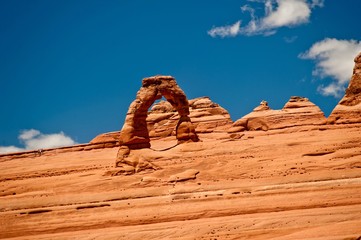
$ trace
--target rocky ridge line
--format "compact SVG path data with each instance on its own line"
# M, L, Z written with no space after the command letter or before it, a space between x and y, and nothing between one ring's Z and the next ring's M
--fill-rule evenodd
M306 98L302 97L293 96L284 106L281 110L271 110L266 101L261 102L260 106L256 107L252 112L246 115L233 123L232 127L227 131L230 133L245 131L263 130L265 131L269 130L280 129L298 126L311 125L326 125L326 118L320 108Z

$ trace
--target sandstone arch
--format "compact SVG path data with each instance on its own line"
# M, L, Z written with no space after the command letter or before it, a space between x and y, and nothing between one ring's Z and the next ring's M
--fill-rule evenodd
M199 140L194 128L189 117L189 107L187 97L178 85L173 77L169 76L152 76L154 77L144 78L142 82L142 86L138 92L135 100L130 105L125 120L124 124L120 133L120 145L128 147L132 149L145 148L150 148L150 140L146 120L149 108L155 101L163 96L178 112L180 117L176 129L176 137L179 142L191 140L195 142Z

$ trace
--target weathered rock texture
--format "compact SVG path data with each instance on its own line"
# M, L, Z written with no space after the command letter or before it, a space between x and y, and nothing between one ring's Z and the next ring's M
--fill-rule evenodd
M144 78L142 82L142 86L138 92L135 100L131 104L127 113L123 127L120 133L119 141L121 145L125 145L131 148L150 148L150 143L149 134L146 121L148 110L154 102L164 96L167 100L177 111L180 116L176 126L176 138L180 141L186 141L190 140L194 141L198 141L198 137L190 120L189 113L189 108L188 101L185 94L177 84L174 78L170 76L156 76L154 77Z
M323 112L314 104L307 99L308 98L294 96L286 103L282 110L273 110L269 108L266 101L262 101L260 105L254 109L254 111L246 115L240 119L236 121L233 125L228 131L229 133L250 130L264 130L279 129L298 126L307 125L321 125L326 124L326 119Z
M231 126L232 121L228 112L217 104L211 101L209 97L202 97L190 100L189 99L190 113L190 117L197 133L209 133L215 131L224 130ZM164 137L168 136L175 135L175 131L174 130L178 121L179 121L180 117L179 115L169 102L161 101L153 106L149 112L147 120L150 137Z
M197 133L208 133L220 131L223 131L231 126L232 122L227 111L212 101L207 97L201 97L195 99L189 100L190 113L189 115ZM151 138L162 138L176 135L177 124L180 120L181 117L174 107L167 101L161 101L158 103L154 104L148 114L146 121L150 139ZM136 155L132 154L128 146L121 146L119 149L116 160L116 170L111 174L116 175L129 175L140 172L159 170L159 168L150 163L148 158L140 158ZM92 143L111 140L116 138L116 132L112 133L101 135L92 140Z
M150 163L148 160L135 155L132 155L130 149L150 148L150 139L147 121L148 110L156 100L160 99L163 96L178 113L179 116L175 126L175 133L178 143L188 141L198 142L199 140L189 116L189 104L185 94L184 93L177 84L174 78L170 76L153 76L155 77L144 78L142 82L142 86L138 92L135 100L131 103L127 113L123 127L120 132L119 139L120 149L119 147L115 165L118 169L111 174L116 175L128 175L143 171L152 171L158 169L155 165ZM166 131L173 131L172 126L167 126ZM162 120L162 116L154 120Z
M213 102L209 97L200 97L188 101L190 113L189 116L195 129L196 133L208 133L220 131L227 129L231 126L233 122L230 117L228 111L223 108L218 104ZM149 136L150 138L154 138L170 136L175 136L177 123L179 120L179 115L175 108L167 101L160 101L151 107L146 119ZM111 142L115 143L119 141L119 131L112 132L101 134L95 137L90 143L107 143Z
M259 240L269 239L286 240L304 239L321 240L356 240L361 238L361 144L361 124L344 125L296 126L297 132L284 129L269 131L246 131L240 140L229 139L227 131L200 134L201 142L182 144L165 151L158 151L148 148L132 150L128 155L136 161L135 170L146 169L139 174L112 177L105 173L113 167L118 148L103 148L86 151L71 151L64 149L45 151L43 155L24 155L20 158L12 158L8 155L0 156L0 239L56 240L71 239L117 239L121 240L196 239L236 239ZM152 139L152 148L164 149L176 143L175 136Z
M355 59L355 65L353 70L353 74L348 87L346 91L344 96L332 112L328 119L329 123L341 124L354 123L361 123L361 52Z
M130 106L120 138L121 147L114 148L118 139L111 133L98 136L89 144L45 150L40 155L35 151L0 155L0 238L13 239L252 239L271 239L356 240L361 239L361 162L361 148L360 93L361 55L355 59L354 73L345 95L330 117L335 125L325 125L326 120L321 110L306 98L292 97L282 110L271 110L265 101L251 113L236 121L227 132L230 121L228 113L208 98L200 98L188 101L172 77L159 76L145 79L136 99ZM175 134L178 140L193 140L188 144L174 145L174 137L168 128L176 126ZM151 108L147 125L146 121L148 108L163 95L169 101L156 104ZM196 142L198 137L189 118L195 119L195 126L202 136L202 142ZM155 135L154 143L157 150L149 148L149 135ZM118 152L117 172L113 172L114 156ZM228 134L233 132L258 129L274 131L250 131ZM125 177L111 177L111 175L130 175ZM345 126L341 123L354 123Z
M189 101L190 106L191 110L190 116L195 124L197 132L202 133L208 133L213 132L222 131L229 128L233 122L230 117L229 112L216 103L212 102L209 97L201 97Z
M91 144L98 143L104 143L108 142L113 143L119 143L119 141L120 131L116 131L112 132L104 133L100 134L90 141Z

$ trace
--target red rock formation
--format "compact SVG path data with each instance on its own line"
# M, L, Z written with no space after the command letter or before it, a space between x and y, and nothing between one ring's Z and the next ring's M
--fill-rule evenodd
M188 101L190 114L189 116L195 129L196 133L211 133L211 132L224 130L229 128L233 123L228 112L218 104L213 102L209 97L199 97ZM146 119L149 136L150 138L154 138L172 136L176 135L175 129L179 118L179 114L168 101L160 101L152 106ZM98 143L119 142L119 131L115 132L112 132L101 134L95 137L90 143Z
M253 112L250 113L235 122L232 127L228 131L229 133L242 131L247 130L264 130L279 129L304 125L322 125L326 123L326 119L323 112L316 105L311 102L306 98L300 97L291 97L289 101L285 105L282 110L273 110L269 108L267 102L262 101L260 106L256 107Z
M118 143L119 141L119 139L120 131L113 131L115 132L111 132L100 134L90 141L91 144L98 143L104 143L109 142Z
M178 112L180 116L176 128L176 136L179 141L186 141L190 140L194 141L198 141L198 137L190 120L189 115L189 108L188 101L184 93L177 84L174 78L170 76L156 76L154 77L144 78L142 82L142 86L138 92L135 100L131 104L127 113L124 125L120 133L119 141L121 145L126 145L132 148L145 148L150 147L150 142L146 119L148 114L148 110L154 102L156 100L164 96L167 100Z
M135 162L129 173L142 170L141 174L112 177L105 173L114 166L114 156L119 149L113 148L94 149L87 151L44 151L42 156L24 155L19 158L0 156L0 239L26 239L30 240L47 239L57 240L68 239L240 239L254 240L267 239L287 240L302 239L323 240L360 239L361 214L361 124L345 125L323 125L323 132L313 126L296 126L295 131L273 130L272 134L262 131L247 131L241 139L227 139L228 134L219 132L208 133L203 142L183 144L165 151L155 151L150 148L131 150L128 156ZM152 144L158 149L164 149L174 142L174 137L153 139Z
M190 100L189 99L190 113L190 117L197 133L209 133L215 131L227 129L232 125L232 121L228 112L217 104L211 101L209 97L202 97ZM175 131L174 131L176 124L179 119L179 114L175 110L169 103L165 101L161 101L153 106L149 112L147 120L150 137L164 137L168 136L175 135Z
M221 131L229 128L233 122L230 117L228 111L223 108L218 104L211 101L209 97L201 97L189 101L190 107L190 116L195 125L197 132L202 133L208 133L216 131Z
M148 85L138 93L139 97L131 106L121 141L136 138L134 142L147 145L148 128L161 136L166 135L167 124L177 127L176 122L188 117L194 119L197 130L207 132L211 129L219 131L207 134L207 139L200 143L182 144L174 148L168 148L172 138L154 138L154 145L164 150L159 151L148 148L130 150L127 144L114 149L115 133L104 134L94 139L94 143L44 150L40 155L35 151L0 155L0 239L198 239L312 239L316 240L341 239L361 239L360 225L361 197L361 123L357 120L360 115L361 90L360 79L360 54L356 59L354 74L345 95L330 117L336 123L356 123L351 125L325 125L321 128L312 126L324 124L325 118L321 110L306 98L292 97L282 110L271 110L265 101L251 113L236 121L230 130L236 131L264 129L275 129L272 133L260 131L228 134L225 130L230 121L228 113L208 98L194 99L180 106L176 103L187 100L173 99L174 95L165 97L172 103L162 102L153 106L145 124L146 106L150 106L158 86ZM190 121L183 121L182 133L189 137L187 130L195 135ZM117 172L108 171L114 163L114 155L118 152ZM111 173L131 176L123 177L109 177ZM292 127L292 131L276 129ZM190 114L184 105L191 107ZM139 123L140 118L141 128L133 123ZM142 171L142 175L131 175Z
M334 124L357 123L361 123L361 52L355 59L355 65L353 71L353 75L350 81L348 88L347 88L344 96L332 112L328 119L328 123Z
M217 104L213 102L207 97L200 97L189 101L190 112L189 116L192 120L192 124L196 130L197 133L210 133L216 131L224 131L230 127L232 123L228 112ZM147 116L147 127L150 138L162 138L176 135L177 124L180 120L179 114L173 106L167 101L161 101L153 105ZM150 171L157 170L157 167L153 165L146 159L132 155L128 147L129 146L121 146L118 151L116 163L117 170L115 170L111 175L129 175L143 171ZM103 134L92 140L92 143L98 143L104 141L108 141L116 138L117 134L114 131L113 133Z
M255 110L252 111L256 112L261 111L270 110L270 106L269 108L268 103L267 101L262 100L259 106L253 109Z
M154 102L164 96L174 109L176 109L179 115L175 128L176 136L178 143L191 140L191 141L196 142L199 140L189 116L189 106L188 101L184 93L177 84L174 78L170 76L153 76L155 77L144 78L142 82L142 86L138 92L135 100L131 103L126 116L124 124L119 136L119 144L121 145L118 152L115 165L119 169L112 173L114 175L127 175L136 173L142 171L151 170L155 170L158 168L145 159L132 155L131 154L130 149L150 148L150 138L146 120L148 115L148 110Z

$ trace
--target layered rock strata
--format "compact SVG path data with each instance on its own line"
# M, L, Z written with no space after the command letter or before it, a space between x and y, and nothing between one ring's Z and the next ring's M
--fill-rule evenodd
M359 53L354 60L355 61L355 65L353 70L353 74L347 89L344 96L332 112L328 119L328 123L333 124L361 123L361 53Z
M218 104L211 101L210 97L201 97L189 101L190 106L191 110L190 112L190 116L195 125L197 132L202 133L208 133L216 131L220 131L225 130L229 128L233 122L230 117L228 111L223 108Z
M122 177L110 177L107 173L112 167L117 149L113 148L93 149L89 151L67 152L54 150L37 157L23 155L21 159L8 156L0 156L0 239L56 240L69 239L241 239L253 240L268 239L288 240L301 239L324 240L360 240L361 212L361 124L346 125L336 124L324 126L323 132L312 126L295 127L306 131L290 131L276 130L272 132L254 131L245 132L245 137L237 140L225 140L227 133L209 133L202 143L183 144L165 151L156 151L145 148L130 151L129 157L137 161L132 171L143 171L139 174ZM163 149L174 143L174 138L156 138L151 144Z
M189 100L190 112L190 117L197 133L208 133L219 130L224 130L230 127L232 123L232 121L228 112L217 104L211 101L209 97L201 97L195 99ZM150 137L164 137L168 136L175 135L175 129L177 122L180 118L179 114L176 111L171 105L171 104L165 101L161 101L153 106L150 111L147 118L148 128Z
M192 119L192 123L197 133L201 133L224 132L232 125L232 121L228 112L217 104L213 102L207 97L202 97L194 99L188 101L190 112L189 117ZM147 120L147 127L150 138L162 138L175 135L177 137L177 124L181 118L179 112L167 101L160 101L152 106L148 114ZM128 146L124 145L119 148L117 156L116 165L117 170L111 173L114 175L129 175L140 172L147 172L160 169L150 162L149 159L142 157L138 157L135 152L130 150ZM115 132L97 136L92 142L101 141L110 141L116 138L117 134Z
M260 106L256 107L252 112L246 115L240 119L236 121L228 131L230 133L234 132L238 132L248 130L265 130L279 129L304 125L321 125L326 124L326 119L323 112L314 104L306 98L294 96L290 98L290 99L281 110L274 110L270 109L266 101L261 102Z

